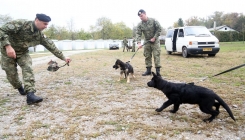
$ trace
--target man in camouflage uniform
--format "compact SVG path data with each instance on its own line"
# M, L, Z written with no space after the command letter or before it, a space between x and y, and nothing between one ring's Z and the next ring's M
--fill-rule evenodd
M123 53L124 51L126 46L127 48L128 44L127 45L128 41L126 37L125 37L123 41Z
M28 52L28 47L35 46L39 44L43 45L47 49L54 54L54 55L67 63L70 63L71 59L64 56L62 52L58 50L52 40L48 39L41 31L46 28L51 19L50 17L44 14L37 14L35 20L33 21L19 20L15 20L7 23L0 28L0 47L2 56L1 57L1 65L2 69L6 72L7 79L14 88L18 90L21 95L27 95L27 105L40 102L44 99L33 94L36 92L34 75L32 68L32 60ZM19 78L17 70L17 63L21 67L23 76L23 81L24 89L22 83Z
M132 45L133 43L132 48L132 52L135 52L135 43L136 41L134 36L133 38Z
M160 23L156 20L152 18L150 18L146 16L146 12L143 9L139 10L138 15L142 21L137 25L136 38L139 50L141 47L142 49L141 40L142 33L143 33L145 37L145 38L144 42L149 41L144 47L144 52L146 68L146 72L142 74L142 76L151 75L152 59L152 55L153 55L156 71L157 74L160 75L160 70L161 66L160 61L160 56L161 52L160 43L159 37L161 32L161 27Z

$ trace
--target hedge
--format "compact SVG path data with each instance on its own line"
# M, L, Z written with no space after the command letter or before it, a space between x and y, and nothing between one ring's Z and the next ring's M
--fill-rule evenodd
M228 31L217 31L213 34L219 39L219 42L226 42L239 41L243 41L245 37L245 32Z

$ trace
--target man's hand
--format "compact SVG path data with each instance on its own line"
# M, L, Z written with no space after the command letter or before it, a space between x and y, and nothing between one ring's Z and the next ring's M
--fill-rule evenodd
M69 67L69 63L71 62L71 59L69 58L65 58L65 60L64 60L67 64Z
M16 53L14 49L13 49L11 45L7 45L6 47L5 45L7 55L8 57L16 59Z
M141 49L143 46L142 47L141 43L137 43L138 47L138 49Z
M151 42L155 42L155 38L154 37L149 41Z

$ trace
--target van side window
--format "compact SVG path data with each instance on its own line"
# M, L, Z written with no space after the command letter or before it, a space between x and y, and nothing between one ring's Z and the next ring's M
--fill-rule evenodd
M178 37L184 37L184 33L183 29L180 29L178 35Z
M166 37L167 38L172 38L174 31L175 30L168 30Z

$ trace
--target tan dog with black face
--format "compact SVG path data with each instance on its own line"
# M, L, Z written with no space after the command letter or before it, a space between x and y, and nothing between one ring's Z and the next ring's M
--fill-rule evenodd
M123 78L123 74L125 75L124 79L125 78L127 79L127 83L131 83L130 82L129 74L131 73L132 77L135 78L134 73L133 67L128 63L130 62L127 62L125 63L118 59L117 59L115 63L115 65L113 65L113 68L115 68L115 70L119 68L120 68L121 72L120 70L120 76L118 80L119 81Z

